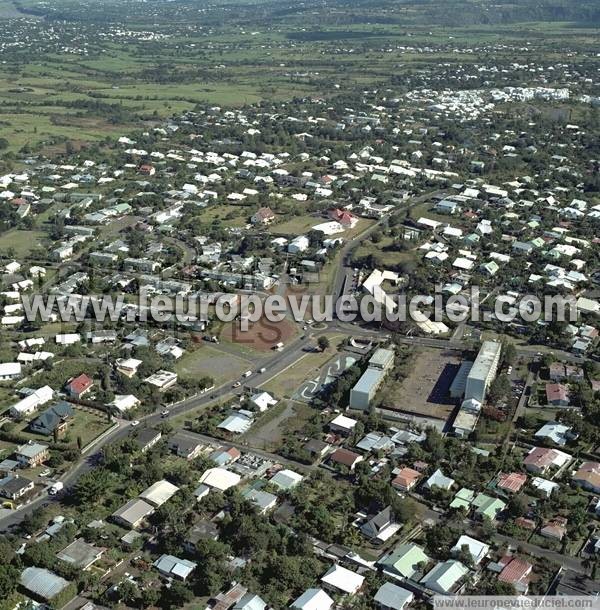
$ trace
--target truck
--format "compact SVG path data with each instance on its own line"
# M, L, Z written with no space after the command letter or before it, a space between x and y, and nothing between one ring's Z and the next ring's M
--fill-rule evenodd
M247 377L246 378L251 376L253 371L249 370L243 373L243 377Z
M49 492L48 490L49 495L56 495L61 491L63 490L64 486L63 482L59 481L57 481L50 487Z
M280 351L283 349L284 345L284 343L283 342L279 342L272 348L276 351Z

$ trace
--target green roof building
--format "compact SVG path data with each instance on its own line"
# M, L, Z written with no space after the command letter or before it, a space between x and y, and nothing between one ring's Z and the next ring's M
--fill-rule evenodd
M427 564L430 560L421 547L413 543L407 543L399 546L391 553L383 558L379 563L383 568L396 573L406 578L412 578L417 572L419 563Z

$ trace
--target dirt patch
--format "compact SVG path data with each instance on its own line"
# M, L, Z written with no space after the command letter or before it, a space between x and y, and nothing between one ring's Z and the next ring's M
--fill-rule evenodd
M240 330L238 322L225 325L220 335L220 340L247 346L258 351L265 352L273 349L279 343L283 343L284 345L292 339L296 333L296 328L294 323L288 320L276 323L261 318L260 321L250 324L248 330L244 331Z
M459 368L461 360L457 352L432 349L419 351L412 367L412 371L406 379L400 384L395 385L391 390L393 410L401 411L423 417L447 420L456 406L456 400L449 397L449 388Z

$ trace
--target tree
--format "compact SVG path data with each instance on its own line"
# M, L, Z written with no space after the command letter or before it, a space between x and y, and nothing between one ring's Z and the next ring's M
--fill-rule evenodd
M0 564L0 600L8 600L11 595L15 592L18 584L20 572L17 568L9 564Z
M151 588L147 588L142 591L140 598L140 608L147 608L156 605L160 598L160 593L157 589Z
M489 400L491 403L495 403L504 399L509 395L511 390L511 386L509 378L505 375L499 375L492 383L490 386L489 396Z
M175 581L168 588L166 587L162 589L161 603L161 607L169 609L174 608L179 608L190 602L194 597L192 591L182 583Z
M508 342L503 345L502 358L503 365L508 366L512 366L516 359L517 353L514 343Z
M90 503L97 503L100 498L104 497L110 482L110 473L104 468L98 468L90 472L83 474L78 481L75 487L75 492L74 497L78 504L83 505Z
M509 515L515 518L523 516L527 511L527 501L523 496L519 495L513 495L510 499L507 506Z
M118 584L118 593L121 601L127 605L132 606L135 604L139 594L139 591L136 585L130 580L127 579Z
M324 351L330 347L330 343L329 339L325 336L320 336L318 339L318 346L321 351Z

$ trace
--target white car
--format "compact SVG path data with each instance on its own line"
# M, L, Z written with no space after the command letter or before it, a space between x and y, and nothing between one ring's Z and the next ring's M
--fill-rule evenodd
M133 420L131 423L131 427L135 427L139 425L140 424L139 420Z

